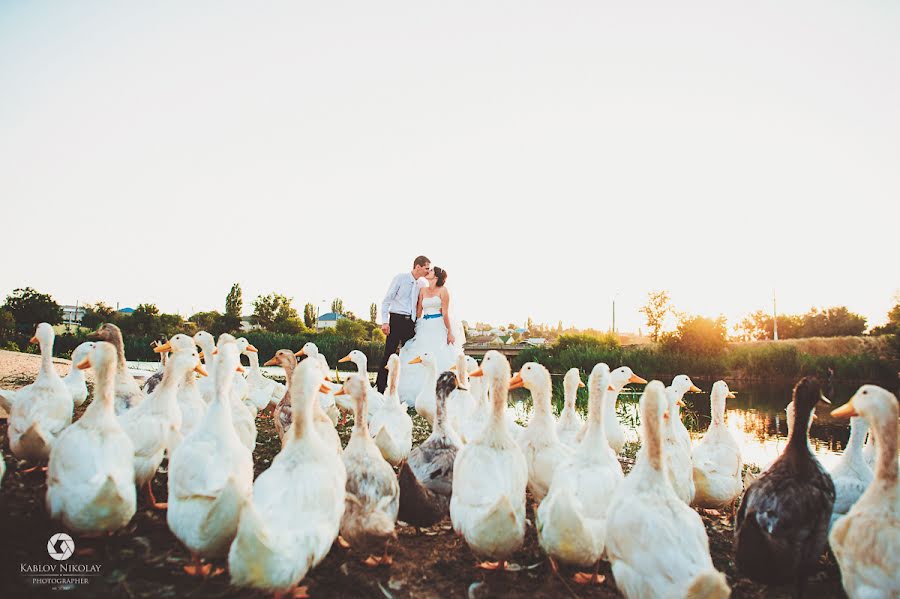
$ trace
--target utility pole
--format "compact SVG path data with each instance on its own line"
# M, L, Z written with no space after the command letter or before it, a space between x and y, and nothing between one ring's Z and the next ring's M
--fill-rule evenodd
M614 335L616 331L615 316L615 295L612 301L612 332Z
M778 340L777 319L777 309L775 289L773 287L773 340Z

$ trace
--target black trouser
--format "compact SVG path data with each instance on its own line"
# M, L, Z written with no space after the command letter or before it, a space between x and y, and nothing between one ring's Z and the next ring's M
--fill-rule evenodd
M404 315L394 313L390 313L390 332L386 339L384 355L381 366L377 374L377 379L376 383L378 391L383 393L387 384L387 377L388 373L386 367L389 359L392 354L398 353L400 347L407 341L414 337L415 333L415 327L411 317Z

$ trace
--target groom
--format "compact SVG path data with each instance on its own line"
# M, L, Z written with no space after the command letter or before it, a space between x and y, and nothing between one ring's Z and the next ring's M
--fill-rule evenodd
M424 256L419 256L414 259L412 271L398 274L393 279L382 304L382 331L387 335L383 360L377 375L377 390L383 394L387 383L387 374L386 366L391 355L398 352L399 348L416 334L414 325L418 296L418 290L417 280L426 275L431 269L430 260Z

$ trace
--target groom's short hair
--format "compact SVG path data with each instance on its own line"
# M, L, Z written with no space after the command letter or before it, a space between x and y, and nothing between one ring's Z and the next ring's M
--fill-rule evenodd
M425 266L425 265L430 263L430 259L425 256L421 255L414 259L413 267L420 266Z

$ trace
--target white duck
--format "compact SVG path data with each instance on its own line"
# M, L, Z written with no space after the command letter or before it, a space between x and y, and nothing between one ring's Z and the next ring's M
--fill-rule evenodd
M253 406L257 413L261 410L264 410L272 403L283 397L283 394L276 399L274 395L277 382L264 376L260 368L258 352L251 352L246 354L248 356L250 367L246 380L248 384L248 400Z
M121 426L132 441L134 452L134 462L135 482L139 488L146 484L150 501L155 508L166 508L166 504L157 502L154 495L151 482L157 471L167 450L171 453L181 440L181 412L177 399L179 385L189 373L205 374L195 350L175 351L167 362L162 380L153 393L136 407L129 410L119 418Z
M208 332L201 330L193 335L193 339L195 343L201 350L200 356L203 360L204 368L208 374L208 378L198 382L198 387L205 402L208 404L214 400L216 396L216 375L215 371L216 361L215 357L216 351L216 345L214 337Z
M305 360L295 370L291 385L294 390L292 423L288 440L267 470L260 474L253 486L252 498L241 511L239 527L227 557L232 585L246 586L295 597L305 596L305 588L297 586L310 570L325 558L337 536L344 509L346 474L342 461L319 436L313 422L313 411L322 377L316 360Z
M877 439L878 453L873 481L846 514L833 524L829 537L829 543L840 567L843 587L850 599L900 597L900 489L898 481L898 401L895 395L876 385L863 385L854 395L848 403L831 412L834 417L861 416L867 421Z
M122 428L114 413L116 362L116 349L108 342L91 343L91 351L77 362L73 362L73 367L82 370L92 366L95 374L95 398L78 421L64 430L53 445L50 455L47 480L46 505L51 518L62 521L65 526L79 533L103 533L117 530L127 525L136 511L136 498L131 440Z
M134 408L142 402L145 396L134 377L128 372L123 340L121 331L117 325L110 323L105 323L87 337L94 341L105 341L110 343L117 349L116 400L115 408L117 415L121 415L128 410Z
M84 371L75 366L82 361L88 356L95 346L95 342L85 342L80 344L72 351L71 360L71 368L65 377L63 377L63 382L69 390L75 407L83 405L88 395L88 391L85 378Z
M466 356L466 374L465 378L467 385L463 382L463 377L458 377L458 384L469 387L469 392L473 399L473 403L469 417L459 424L460 429L458 433L460 440L472 440L480 436L491 413L491 406L486 385L483 384L482 377L471 377L471 373L478 369L478 363L471 356Z
M832 527L837 519L849 513L851 508L862 495L874 478L874 474L862 455L863 442L869 429L867 421L861 417L854 417L849 419L851 431L849 439L843 453L834 468L830 472L835 489L835 497L831 523Z
M325 381L318 396L320 407L329 418L334 426L338 424L341 414L336 402L335 393L341 386L331 382L332 376L332 372L325 356L321 353L316 356L322 370Z
M255 418L259 409L251 399L249 395L250 393L250 385L247 379L245 378L244 373L236 371L234 375L235 379L233 388L233 392L244 405L251 415ZM248 356L257 354L258 350L244 337L236 338L236 342L238 346L239 354Z
M415 409L418 415L424 418L432 427L435 415L436 392L435 391L437 379L437 362L435 356L428 352L424 352L409 362L409 364L421 364L424 368L424 373L422 387L415 400ZM447 423L451 429L455 430L452 423L448 417ZM449 404L447 407L449 415Z
M492 412L481 436L464 446L459 452L454 463L450 509L451 521L456 532L462 535L474 554L499 561L495 563L485 562L480 567L491 569L503 569L506 560L523 545L525 530L525 493L528 480L528 468L523 454L509 433L505 420L505 411L508 393L510 369L507 359L499 352L492 350L485 355L480 368L469 376L485 376L485 384L491 386Z
M619 394L625 386L631 383L645 384L646 380L636 375L630 367L623 366L616 369L611 372L611 385L615 390L611 401L606 401L606 411L604 419L608 439L611 447L617 455L621 452L625 444L625 431L618 419L616 411L616 402Z
M447 404L448 419L452 427L459 435L461 440L464 444L481 433L480 429L484 424L483 420L474 427L470 424L473 418L476 417L477 405L475 397L471 394L466 357L462 352L457 356L457 362L452 368L456 373L458 381L458 387L452 392Z
M232 421L236 432L242 443L252 452L255 448L258 431L255 422L255 414L243 402L239 393L235 390L233 381L230 396L230 403L232 411ZM241 346L234 337L229 334L221 334L217 342L217 348L213 353L218 353L218 349L224 343L235 343L240 357ZM238 364L232 373L232 377L236 381L238 376L243 380L242 375L245 371L238 360Z
M670 482L675 492L686 504L690 505L695 493L695 486L693 480L693 470L691 448L689 438L687 442L680 436L680 432L675 423L680 423L679 408L685 406L675 385L665 388L669 416L665 421L663 427L663 440L666 471Z
M11 452L17 458L32 461L43 461L49 457L51 446L58 436L72 421L74 407L71 394L52 364L52 352L55 335L51 326L47 323L40 323L31 339L31 343L40 343L41 357L40 370L34 383L17 391L13 404L9 406L8 431Z
M580 379L580 372L578 368L570 368L563 379L564 399L564 406L557 421L556 428L557 434L561 442L568 447L575 448L578 443L577 438L584 425L584 420L575 408L578 389L584 387L584 383Z
M574 580L582 584L603 582L598 575L599 564L605 549L607 510L615 491L624 477L621 466L608 444L603 423L604 413L603 404L606 400L610 382L610 372L607 364L599 363L594 368L589 378L589 397L587 429L581 441L570 458L562 462L553 478L549 491L536 511L536 526L539 543L551 559L583 567L595 566L593 574L577 573Z
M557 437L556 424L551 408L552 385L549 371L543 366L534 362L527 362L510 381L510 389L525 387L531 392L533 403L533 411L527 427L519 440L519 445L525 457L528 468L528 487L536 502L540 503L547 492L554 474L562 462L571 459L573 452L571 448L562 444Z
M639 404L643 435L642 448L635 465L616 493L607 513L607 534L606 549L618 589L629 599L646 599L688 597L728 597L730 592L724 575L714 568L710 555L707 533L699 514L678 498L666 478L663 442L663 420L669 418L663 383L653 380L646 387Z
M368 388L367 396L368 404L368 417L371 418L374 413L382 406L384 399L382 394L378 392L375 388L368 384L368 361L367 357L362 351L356 350L352 350L349 354L339 360L339 362L352 362L357 366L358 374L364 377L367 382Z
M186 437L173 453L169 462L167 523L174 535L188 547L193 559L193 564L184 568L191 575L209 575L211 568L210 564L201 565L200 556L211 558L225 556L236 533L242 507L251 496L253 480L253 462L251 452L239 439L232 423L231 393L232 373L240 364L237 349L232 337L219 348L216 363L216 395L200 425Z
M673 420L672 426L676 437L685 447L688 452L692 452L692 444L690 434L680 417L680 407L684 407L683 397L687 392L698 393L703 392L691 380L689 376L684 374L674 377L672 383L667 389L667 393L671 392L675 393L676 401L676 406L675 415L678 417Z
M724 381L717 381L713 386L710 396L711 408L711 423L707 431L694 449L692 457L695 493L692 505L704 508L719 508L734 502L743 489L742 470L742 458L739 445L725 424L725 407L726 399L735 397Z
M396 538L395 525L399 508L399 488L397 478L390 464L384 459L369 432L367 422L367 391L370 387L367 376L357 374L349 377L338 394L350 394L355 404L353 429L349 443L343 453L343 459L346 470L346 503L340 530L341 536L356 550L366 554L374 553L383 548L382 558L367 557L365 564L372 566L392 563L387 551L387 544L391 539Z
M400 371L400 357L396 354L391 354L386 367L388 371L388 379L382 408L373 415L370 431L381 454L392 466L397 466L408 457L412 446L412 422L405 405L400 402L398 386Z
M207 408L207 404L203 399L198 387L196 375L197 370L190 370L184 377L179 386L177 393L177 402L181 415L181 425L178 437L179 442L196 428L205 416ZM154 348L154 352L158 353L169 352L191 352L195 351L196 346L192 338L184 334L178 333L165 343ZM174 450L174 446L170 451Z

